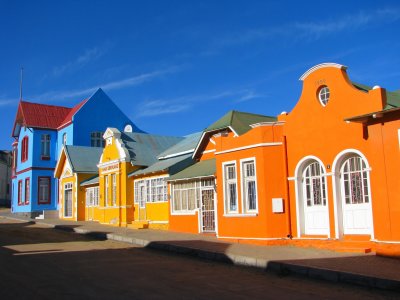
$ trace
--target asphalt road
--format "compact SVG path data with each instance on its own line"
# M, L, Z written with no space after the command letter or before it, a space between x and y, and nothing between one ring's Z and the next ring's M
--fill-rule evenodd
M373 290L353 286L293 277L283 277L250 268L244 268L137 247L112 241L99 241L73 233L65 232L38 225L7 220L0 218L0 299L341 299L398 299L400 295L393 292Z

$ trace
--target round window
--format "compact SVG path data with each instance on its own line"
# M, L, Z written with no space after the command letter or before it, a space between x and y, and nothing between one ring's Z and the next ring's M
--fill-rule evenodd
M320 103L324 106L326 106L329 100L330 96L330 91L328 87L326 86L322 86L319 91L318 96Z

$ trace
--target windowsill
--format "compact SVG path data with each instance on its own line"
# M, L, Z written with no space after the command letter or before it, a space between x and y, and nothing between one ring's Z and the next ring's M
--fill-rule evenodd
M50 156L41 156L41 160L50 160Z
M230 213L228 214L224 214L223 217L257 217L258 215L258 213L247 213L245 214L241 213L243 214L235 213Z
M52 202L47 202L45 203L38 203L38 205L48 205Z
M196 212L198 212L198 209L196 209L192 211L173 212L172 211L171 215L179 216L188 215L196 215Z

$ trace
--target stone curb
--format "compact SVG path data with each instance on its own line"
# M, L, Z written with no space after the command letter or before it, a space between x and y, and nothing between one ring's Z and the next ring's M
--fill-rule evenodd
M272 261L268 263L268 270L273 271L281 275L285 276L293 274L307 277L315 279L320 279L333 282L338 282L362 286L371 288L400 291L400 281L388 279L369 276L361 274L340 271L309 266L298 265L280 261Z
M359 274L315 267L299 265L281 261L270 261L266 259L245 256L206 250L193 247L178 245L164 241L151 241L114 233L97 232L87 229L71 227L67 225L56 225L47 223L40 220L16 218L5 216L2 217L20 221L26 221L41 225L48 226L57 230L76 233L89 236L101 240L110 240L132 244L143 247L197 257L204 259L241 266L249 267L253 267L276 273L283 276L294 275L298 275L306 277L334 282L338 282L362 286L372 288L400 291L400 281L375 277Z

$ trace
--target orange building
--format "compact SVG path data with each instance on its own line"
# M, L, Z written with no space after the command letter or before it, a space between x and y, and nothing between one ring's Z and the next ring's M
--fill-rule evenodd
M384 244L400 240L400 181L398 175L398 168L400 164L399 146L400 110L400 92L389 92L378 86L372 88L352 82L347 75L345 66L329 63L317 65L309 70L301 77L303 88L299 101L290 114L279 115L279 121L285 122L284 133L287 140L287 157L291 215L291 235L296 239L316 238L321 239L358 240L373 241Z
M285 238L289 229L289 220L288 215L284 210L286 198L285 153L282 132L282 123L277 122L276 118L234 111L233 110L205 129L193 155L198 162L179 173L169 178L171 185L171 207L170 230L193 232L197 233L208 232L216 233L217 237L229 239L256 239Z

